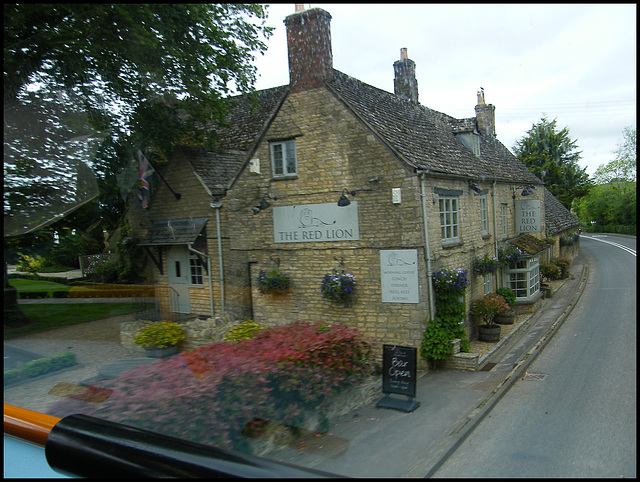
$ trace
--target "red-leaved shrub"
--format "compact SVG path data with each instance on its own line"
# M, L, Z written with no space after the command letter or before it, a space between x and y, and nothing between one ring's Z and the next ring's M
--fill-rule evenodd
M89 403L76 399L67 399L53 405L47 413L61 417L74 413L81 413L186 439L228 448L247 450L241 432L246 423L255 418L271 419L286 424L297 424L305 412L325 412L331 397L344 388L356 383L369 373L373 346L355 330L339 324L309 323L295 322L288 325L261 330L253 339L236 342L217 342L150 364L142 365L115 378L97 383L99 387L112 390L111 396L102 403Z

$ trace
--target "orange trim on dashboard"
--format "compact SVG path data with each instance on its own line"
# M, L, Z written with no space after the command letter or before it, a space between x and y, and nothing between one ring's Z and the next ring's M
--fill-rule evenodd
M56 417L25 409L4 403L4 433L22 440L42 446L44 446L51 429L62 419Z

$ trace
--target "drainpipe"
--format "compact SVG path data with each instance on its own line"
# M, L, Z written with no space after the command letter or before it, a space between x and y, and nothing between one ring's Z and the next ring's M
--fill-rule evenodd
M422 206L424 222L425 242L425 252L427 272L427 277L429 293L429 302L430 310L429 321L433 321L434 311L434 296L432 279L432 275L430 253L428 231L428 225L425 181L426 171L417 171L420 176L421 188Z
M496 182L494 179L493 184L493 189L492 193L493 201L493 210L494 237L495 253L496 259L498 256L498 241L497 220L497 216L496 193ZM502 275L501 271L498 271L498 277L497 284L498 284L497 288L501 286L500 280L501 282Z
M219 267L220 275L221 307L221 312L225 312L225 287L223 265L222 247L221 232L220 209L223 203L220 202L216 209L216 220L218 244Z
M211 318L215 318L213 298L212 285L211 262L210 256L196 250L189 244L188 246L188 250L199 255L206 257L207 261L207 267L209 284L210 302Z

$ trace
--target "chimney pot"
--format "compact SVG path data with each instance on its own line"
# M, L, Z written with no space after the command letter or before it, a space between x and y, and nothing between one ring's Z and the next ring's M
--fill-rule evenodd
M303 10L285 18L284 22L286 26L290 82L291 91L295 93L310 89L321 87L324 81L333 78L333 63L330 26L331 15L323 9L317 8Z
M304 10L304 4L300 4L296 3L295 6L295 12L299 12Z
M417 80L415 76L415 62L408 58L407 52L407 48L401 48L400 53L401 59L393 63L395 77L394 78L394 92L396 96L402 99L407 100L415 104L418 104L418 91Z
M495 122L495 108L493 105L485 103L484 89L478 92L478 103L475 108L476 114L476 121L478 130L481 134L490 137L496 137Z

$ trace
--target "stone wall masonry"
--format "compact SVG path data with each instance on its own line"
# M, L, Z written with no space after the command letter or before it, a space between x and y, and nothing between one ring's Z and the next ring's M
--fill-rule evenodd
M246 265L250 265L254 321L268 326L295 321L320 321L345 323L382 342L419 346L428 312L427 272L425 266L421 199L417 179L407 175L407 171L343 105L323 88L290 96L265 136L266 140L295 137L298 161L298 174L296 178L283 180L272 179L268 142L262 143L254 156L261 160L261 175L244 171L229 194L229 220L233 226L231 254L239 260L244 256ZM354 241L320 242L275 244L273 237L273 211L268 209L253 216L250 209L266 191L277 197L271 206L282 206L336 202L344 188L357 193L349 199L358 202L360 240ZM420 304L381 303L380 270L380 249L417 249L420 266ZM323 299L320 288L322 277L334 268L351 272L357 279L356 295L352 304L346 308ZM276 260L280 270L288 274L292 281L291 292L279 295L264 295L254 286L259 269L270 270ZM402 203L392 203L392 188L401 188ZM239 273L238 281L245 274Z
M184 327L186 338L178 344L180 351L190 351L200 346L203 346L211 343L223 341L225 336L230 329L242 321L237 320L233 321L229 314L225 313L215 318L197 319L178 323ZM126 322L121 323L120 336L122 346L129 347L136 347L134 340L138 332L145 326L152 322L151 321L139 320L140 321ZM143 352L142 348L139 349Z

